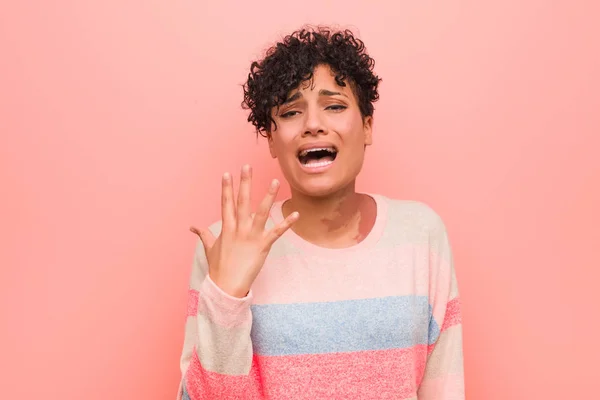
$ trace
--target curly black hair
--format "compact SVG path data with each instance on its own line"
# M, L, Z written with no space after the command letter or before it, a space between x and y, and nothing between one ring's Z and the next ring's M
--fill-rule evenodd
M319 65L328 65L334 73L337 84L344 87L348 81L357 98L362 117L372 116L374 110L373 103L379 99L378 86L381 79L373 73L374 61L366 52L364 43L349 30L333 31L325 26L316 28L303 28L288 35L267 50L265 58L259 61L254 61L251 65L247 81L243 86L244 92L243 108L251 110L247 120L252 123L256 129L257 135L268 137L271 132L271 126L277 127L271 115L272 108L283 104L290 92L302 83L311 79L315 68Z

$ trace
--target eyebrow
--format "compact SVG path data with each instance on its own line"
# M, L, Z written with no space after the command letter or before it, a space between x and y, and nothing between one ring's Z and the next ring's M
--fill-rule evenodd
M335 96L339 95L348 97L347 96L347 95L341 92L336 92L325 89L321 89L319 92L320 97L321 96ZM286 104L297 100L302 97L302 93L298 91L291 96L286 99L283 104Z
M347 96L347 95L341 92L335 92L324 89L322 89L319 91L319 95L324 96L333 96L340 95L348 97Z

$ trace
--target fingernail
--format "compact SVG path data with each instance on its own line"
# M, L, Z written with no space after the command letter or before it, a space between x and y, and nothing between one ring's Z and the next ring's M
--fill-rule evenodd
M250 165L246 164L247 165L244 165L242 169L244 173L245 171L246 173L250 171Z
M278 187L279 183L280 182L276 179L274 179L271 184L271 187L274 188Z
M230 175L227 171L225 174L224 172L223 179L228 180L230 179Z

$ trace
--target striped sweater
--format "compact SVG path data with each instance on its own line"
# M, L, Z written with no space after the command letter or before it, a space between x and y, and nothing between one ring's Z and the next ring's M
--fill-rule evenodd
M182 376L177 398L181 400L217 399L265 399L358 400L379 399L464 400L461 314L456 280L448 237L443 222L435 212L422 203L396 200L373 194L377 206L377 216L372 230L363 241L349 248L329 249L311 244L289 230L275 243L249 294L241 299L227 295L211 281L202 244L198 243L192 268L184 343L180 364ZM272 208L267 228L283 220L282 202L276 202ZM220 222L209 228L217 236L220 231Z

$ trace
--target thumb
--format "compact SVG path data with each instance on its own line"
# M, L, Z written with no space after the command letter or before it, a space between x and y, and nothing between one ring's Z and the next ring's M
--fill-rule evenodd
M213 246L216 240L213 234L208 230L204 229L200 230L195 227L191 226L193 227L190 227L190 231L196 234L200 239L203 245L206 254L209 254L208 253Z

